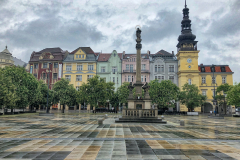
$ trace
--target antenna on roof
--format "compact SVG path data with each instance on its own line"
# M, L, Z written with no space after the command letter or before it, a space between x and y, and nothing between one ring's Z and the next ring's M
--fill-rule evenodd
M185 8L187 8L186 1L186 0L185 1Z

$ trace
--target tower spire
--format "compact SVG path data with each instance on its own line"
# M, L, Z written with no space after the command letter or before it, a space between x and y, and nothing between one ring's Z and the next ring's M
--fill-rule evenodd
M186 1L186 0L185 1L185 8L187 8Z

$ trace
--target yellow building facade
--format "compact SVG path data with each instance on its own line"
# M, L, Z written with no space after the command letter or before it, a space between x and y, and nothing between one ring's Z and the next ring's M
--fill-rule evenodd
M191 84L195 84L199 89L202 94L207 96L206 104L200 107L195 108L194 111L208 113L215 110L215 106L213 105L214 89L216 90L218 86L223 85L221 84L228 83L229 85L233 85L233 76L232 78L233 73L228 65L198 65L198 57L200 56L200 52L197 48L197 41L195 41L196 37L192 32L191 27L191 21L189 18L189 10L185 4L185 8L183 10L183 19L181 25L182 29L181 34L178 38L179 43L177 45L178 51L177 55L178 63L178 84L181 91L183 86L186 83ZM180 105L179 110L187 112L188 108L184 105Z
M0 53L0 68L4 68L6 66L10 66L14 65L14 63L12 55L7 48L7 45L6 48L1 52Z
M78 89L83 83L87 83L87 80L95 75L96 75L96 66L97 68L96 56L90 47L79 47L79 48L75 50L69 54L67 56L63 61L63 78L64 78L68 79L73 86L78 90Z

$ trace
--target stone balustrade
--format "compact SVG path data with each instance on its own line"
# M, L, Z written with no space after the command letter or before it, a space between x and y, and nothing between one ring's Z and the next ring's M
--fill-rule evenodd
M127 118L153 118L158 117L158 109L126 109L126 108L122 110L122 117Z

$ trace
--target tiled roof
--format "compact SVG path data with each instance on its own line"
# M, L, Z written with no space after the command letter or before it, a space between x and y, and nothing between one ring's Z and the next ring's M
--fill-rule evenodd
M76 49L69 54L74 54L75 53L80 49L81 49L87 54L95 54L93 50L89 47L80 47Z
M222 72L221 69L221 67L225 67L225 71L228 72L232 72L229 66L227 65L216 65L215 68L215 72ZM201 69L203 66L205 68L205 72L211 72L211 65L199 65L198 68L199 71L202 72Z
M157 52L156 55L169 56L174 56L174 55L164 50L161 50Z
M46 48L38 52L33 52L30 58L30 61L29 62L47 61L62 61L64 57L65 54L67 54L67 52L64 52L61 48L57 47L58 48ZM51 59L39 59L39 57L45 52L50 52L53 56L55 58Z
M107 62L109 59L111 55L112 54L106 54L102 53L99 55L98 62Z
M67 57L62 61L65 62L79 62L92 61L96 61L96 57L95 54L88 54L86 55L86 59L74 59L74 55L72 54L68 54Z
M122 57L123 53L118 53L119 58L122 59Z

